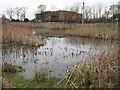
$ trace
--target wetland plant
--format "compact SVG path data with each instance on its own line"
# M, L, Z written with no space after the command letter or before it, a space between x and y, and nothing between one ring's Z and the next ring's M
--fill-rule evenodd
M38 83L42 82L46 82L50 79L49 75L45 70L41 69L38 71L37 70L35 66L35 71L34 80L38 82Z
M79 63L73 67L74 68L69 69L69 73L68 73L67 77L66 77L59 82L60 85L60 83L63 84L64 82L64 87L82 88L110 88L119 87L118 84L119 76L118 78L119 73L118 68L118 62L117 58L118 54L115 52L111 53L110 51L106 52L107 51L103 51L102 53L92 55L91 63L90 61L88 64L88 62L84 60L83 62ZM96 57L101 56L98 58Z
M10 62L3 62L2 68L2 72L9 73L13 73L22 72L24 70L22 66L18 66Z

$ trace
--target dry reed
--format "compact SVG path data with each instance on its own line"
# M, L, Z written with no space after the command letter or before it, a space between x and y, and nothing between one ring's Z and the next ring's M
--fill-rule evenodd
M75 65L73 68L69 69L69 72L66 78L62 79L63 80L58 83L59 84L63 82L65 83L64 87L82 88L84 87L85 88L110 88L119 87L118 84L119 76L118 78L119 73L118 68L118 61L117 56L118 58L118 54L115 50L115 52L108 51L110 52L104 51L103 50L101 54L101 51L99 54L95 54L91 55L91 62L88 63L85 59L84 61L79 64Z
M38 46L43 44L43 42L36 36L35 35L35 31L31 31L31 30L20 27L15 26L17 27L15 27L9 24L5 24L7 25L3 27L2 38L2 42L6 44L6 43L11 44L9 43L18 44L32 46Z
M45 23L12 23L13 26L28 28L33 30L33 28L36 32L36 34L43 34L50 35L54 35L69 36L67 35L74 36L78 36L91 38L102 39L119 39L118 36L118 24L116 23L99 23L87 24L83 24L79 23L81 24L71 23L73 24L69 23L65 23L51 22L47 22Z

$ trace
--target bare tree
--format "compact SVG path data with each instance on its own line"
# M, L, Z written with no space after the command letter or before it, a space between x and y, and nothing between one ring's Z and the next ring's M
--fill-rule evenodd
M75 21L73 19L73 17L79 12L80 8L80 3L78 2L76 3L74 3L70 8L69 6L70 11L73 11L69 17L68 23L69 22ZM67 7L66 10L68 9ZM76 12L76 13L75 14L75 12Z
M37 8L39 13L45 12L46 10L46 6L44 5L39 5Z
M110 15L110 11L106 9L105 8L103 15L101 16L105 18L108 19Z
M102 16L102 11L104 7L105 6L101 3L98 3L97 6L98 7L97 10L98 14L98 18L101 18Z
M16 16L17 14L17 19L21 18L20 17L21 12L21 8L17 7L15 9Z
M120 1L119 0L118 5L120 5Z
M95 10L94 8L92 14L93 14L93 18L95 21L96 16L95 18L96 14L95 16Z
M12 9L9 9L6 11L8 16L10 17L10 20L12 20L15 13L15 10L11 8Z
M118 3L118 13L120 13L120 0Z
M101 17L101 13L102 9L100 5L98 8L99 16L100 19Z
M21 20L23 17L23 21L26 17L27 10L28 8L27 7L23 7L19 10L21 10Z
M36 8L38 9L38 13L41 13L41 21L44 21L44 13L42 13L46 11L46 6L44 5L40 5Z
M111 5L109 9L110 10L112 15L113 15L117 14L118 10L118 5L114 4L115 5Z
M66 6L63 8L67 11L70 9L68 8L70 7Z
M91 13L92 9L88 6L85 6L84 11L84 16L87 20L91 18Z
M78 2L76 3L75 3L71 6L70 10L78 13L80 9L80 3Z

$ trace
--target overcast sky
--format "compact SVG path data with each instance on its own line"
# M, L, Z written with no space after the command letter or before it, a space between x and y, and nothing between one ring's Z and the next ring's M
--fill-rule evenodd
M55 10L65 9L65 7L70 7L73 3L78 2L80 2L82 5L82 2L85 2L85 5L94 6L98 6L96 5L101 4L105 6L110 6L112 4L117 4L118 1L120 1L120 0L4 0L0 0L0 17L2 14L6 14L6 10L10 8L21 7L28 7L27 17L30 19L33 19L34 17L35 11L36 13L37 7L41 4L46 5L47 9L47 10L51 10L53 6L55 8L57 9Z

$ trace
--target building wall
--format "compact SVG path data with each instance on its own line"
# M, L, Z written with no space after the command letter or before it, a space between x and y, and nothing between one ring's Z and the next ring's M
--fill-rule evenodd
M68 22L80 22L78 21L82 20L82 15L75 12L67 11L56 11L52 12L48 11L50 12L45 12L41 14L36 14L36 20L49 21L55 21Z
M59 19L60 21L73 22L73 21L76 22L80 21L82 19L82 15L75 12L65 11L60 11L59 14Z
M43 13L43 21L50 21L51 19L51 12L47 12Z
M35 19L37 20L46 21L50 21L51 19L51 12L49 11L50 12L39 13L35 15Z

